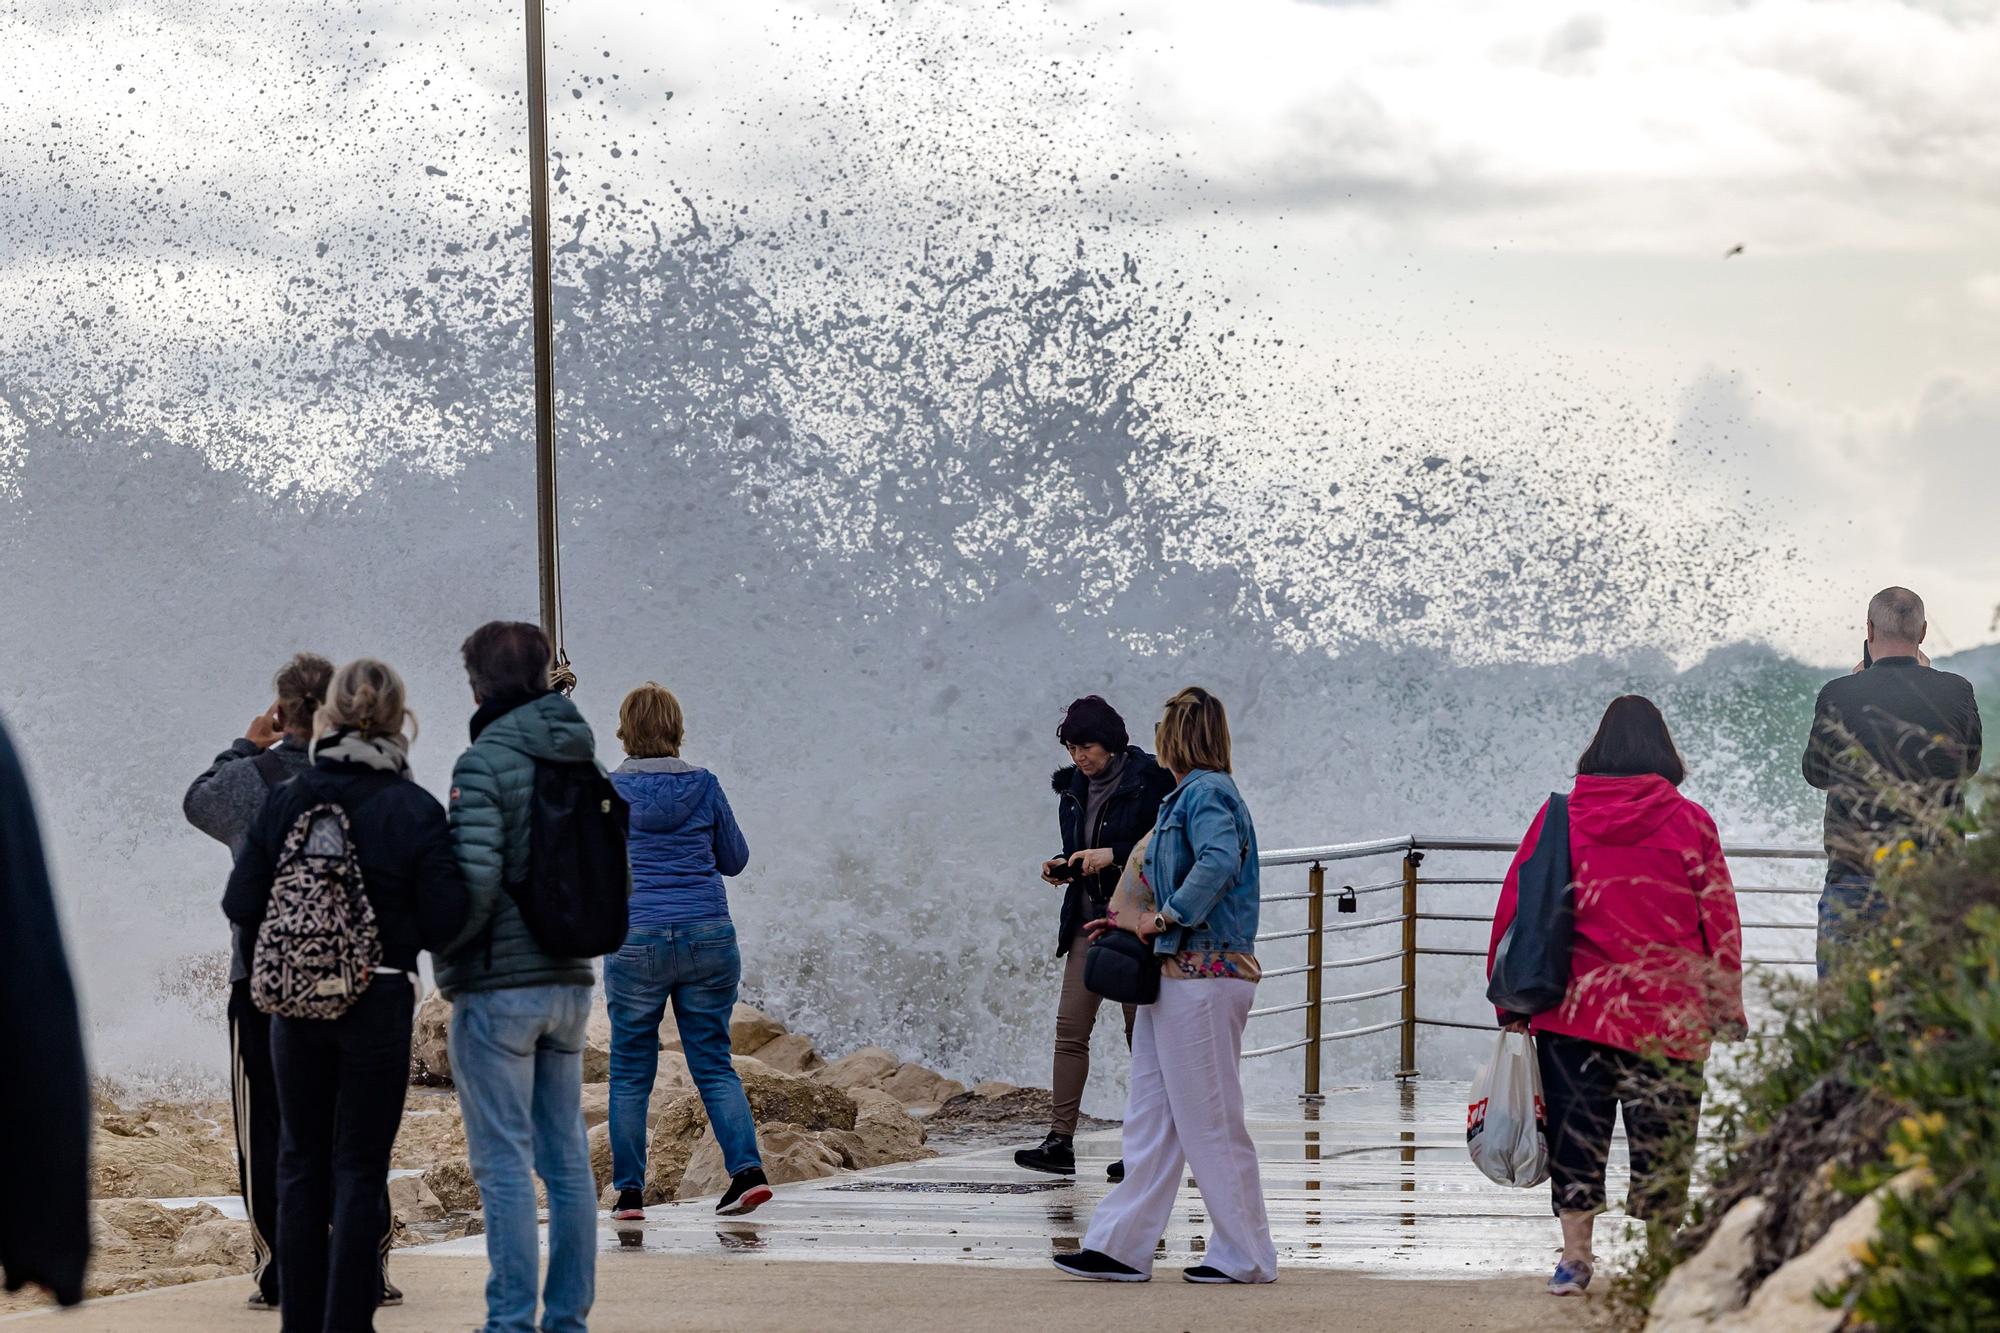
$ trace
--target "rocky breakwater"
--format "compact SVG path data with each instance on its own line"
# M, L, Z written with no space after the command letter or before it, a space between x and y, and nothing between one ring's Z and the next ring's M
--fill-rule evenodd
M963 1084L878 1047L867 1047L829 1062L805 1034L795 1033L757 1008L739 1003L731 1018L732 1061L752 1107L766 1176L780 1185L935 1155L926 1142L925 1119L944 1104L968 1094ZM722 1157L669 1015L659 1034L659 1067L648 1112L648 1166L644 1192L648 1205L718 1194L728 1185ZM609 1019L601 1008L594 1014L585 1040L583 1106L597 1183L608 1204L611 1197L609 1127ZM434 1087L449 1086L448 1003L433 995L420 1006L413 1052L412 1081ZM477 1207L477 1192L463 1157L462 1128L455 1144L434 1127L429 1134L442 1155L424 1168L423 1179L448 1212ZM1009 1084L987 1084L980 1091L996 1095L1016 1091Z
M972 1089L879 1047L867 1047L829 1062L811 1040L751 1006L738 1005L731 1022L732 1057L754 1111L765 1169L775 1185L932 1156L925 1127L934 1120L954 1144L968 1125L988 1129L1046 1113L1047 1093L991 1082ZM232 1114L227 1101L129 1101L108 1085L97 1095L93 1155L95 1252L86 1289L95 1297L246 1273L254 1262L254 1237L240 1212ZM393 1154L390 1193L398 1246L477 1232L479 1199L450 1070L448 1002L433 994L419 1005L413 1042L411 1089ZM649 1204L718 1194L728 1184L719 1152L670 1017L659 1035L660 1063L651 1104L647 1198ZM592 1016L584 1052L582 1103L598 1185L609 1192L609 1020L601 1005ZM26 1293L0 1299L0 1313L39 1304L41 1297Z

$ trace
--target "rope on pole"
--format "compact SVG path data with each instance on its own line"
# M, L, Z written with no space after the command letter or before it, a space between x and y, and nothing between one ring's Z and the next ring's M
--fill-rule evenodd
M541 626L550 639L554 660L550 683L567 694L575 687L576 679L567 657L563 636L555 433L554 429L553 326L547 147L547 110L543 0L525 0L531 208L533 330L537 530Z

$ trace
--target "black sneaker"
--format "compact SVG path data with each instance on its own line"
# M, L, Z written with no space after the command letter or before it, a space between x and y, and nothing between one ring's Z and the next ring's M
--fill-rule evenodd
M247 1308L257 1311L274 1312L279 1311L280 1307L278 1303L268 1300L261 1290L255 1290L246 1301Z
M636 1189L624 1189L619 1192L611 1216L613 1220L626 1221L643 1221L645 1216L642 1193Z
M1125 1165L1121 1159L1110 1164L1106 1170L1107 1179L1111 1182L1121 1182L1125 1177Z
M1239 1280L1234 1278L1218 1269L1207 1265L1202 1265L1183 1271L1183 1281L1196 1284L1238 1284Z
M378 1303L380 1307L394 1307L401 1306L404 1302L404 1293L392 1283L388 1279L385 1272L382 1278L382 1293Z
M1074 1277L1113 1282L1143 1282L1149 1280L1147 1275L1125 1265L1098 1251L1086 1249L1076 1253L1054 1255L1053 1262L1058 1269Z
M1013 1159L1022 1168L1053 1174L1069 1176L1075 1174L1075 1157L1071 1137L1050 1133L1038 1147L1017 1151Z
M733 1176L728 1190L717 1205L717 1215L734 1216L748 1214L772 1199L773 1192L761 1168L750 1168Z

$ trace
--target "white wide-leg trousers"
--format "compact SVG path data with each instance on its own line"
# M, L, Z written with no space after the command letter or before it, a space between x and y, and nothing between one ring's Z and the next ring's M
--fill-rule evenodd
M1202 1261L1243 1282L1271 1282L1277 1277L1277 1258L1267 1219L1256 1150L1246 1126L1239 1071L1242 1035L1257 987L1239 979L1164 979L1157 1003L1140 1008L1133 1035L1130 1089L1123 1133L1125 1177L1096 1208L1083 1244L1150 1276L1156 1248L1167 1228L1185 1167L1192 1170L1212 1227Z

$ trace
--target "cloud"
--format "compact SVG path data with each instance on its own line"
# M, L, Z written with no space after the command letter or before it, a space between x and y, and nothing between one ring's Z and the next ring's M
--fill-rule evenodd
M2000 548L1985 539L2000 492L2000 377L1936 376L1903 402L1871 412L1837 411L1753 386L1739 376L1710 370L1688 385L1676 427L1687 475L1698 494L1732 503L1765 503L1789 552L1794 586L1765 590L1774 603L1804 594L1796 647L1831 661L1843 652L1862 596L1892 582L1915 587L1925 594L1944 647L1966 647L1985 638L1991 609L2000 599Z
M1237 204L1283 211L1389 211L1408 238L1483 248L1495 242L1573 250L1709 251L1719 239L1748 240L1761 252L1863 248L1947 248L1978 243L2000 226L2000 100L1989 96L1992 70L2000 67L2000 10L1923 7L1884 0L1829 4L1758 0L1723 7L1700 0L1641 0L1567 10L1505 4L1394 0L1361 7L1246 0L1226 6L1158 1L1135 7L1153 40L1129 46L1137 120L1180 139L1185 153Z

